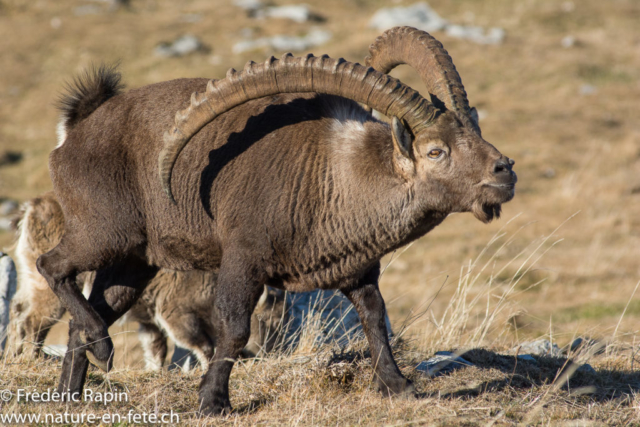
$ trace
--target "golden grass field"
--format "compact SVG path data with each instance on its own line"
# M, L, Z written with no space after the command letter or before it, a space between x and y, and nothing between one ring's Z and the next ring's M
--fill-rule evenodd
M383 399L372 390L369 360L326 365L331 349L299 349L294 355L280 354L268 360L244 362L233 370L231 385L232 403L239 411L223 419L199 420L195 415L199 374L143 373L134 332L117 334L117 369L107 376L92 370L88 385L105 391L112 384L129 389L130 403L108 408L182 412L182 422L237 425L256 424L482 425L487 424L640 425L640 376L636 360L640 294L633 295L640 276L640 148L640 2L633 0L457 0L431 0L429 4L443 17L454 23L503 27L507 35L502 45L486 46L434 33L451 55L464 82L471 104L480 109L483 136L515 161L519 179L515 200L503 206L502 219L484 226L469 214L456 214L416 243L386 258L381 287L394 329L406 330L396 350L404 372L415 380L423 396L417 400ZM285 53L261 50L235 55L231 49L249 27L256 37L278 34L304 35L311 25L332 31L333 39L312 52L363 62L368 46L381 31L367 28L370 17L382 6L412 5L413 1L305 0L326 22L301 24L279 19L254 20L229 1L131 0L131 7L109 12L106 4L82 0L48 1L0 0L0 153L22 153L21 161L0 167L0 196L25 201L51 188L46 156L55 146L56 102L65 82L93 63L118 61L128 88L181 77L223 77L227 68ZM588 336L608 344L606 353L589 359L597 373L577 373L567 388L558 372L565 361L545 357L536 368L495 354L528 340L544 338L565 346L576 336ZM54 387L59 370L56 362L8 357L0 361L0 389ZM411 368L438 350L472 350L468 357L478 366L432 380L421 379ZM153 55L156 44L193 33L207 45L209 51L178 58L163 58ZM43 412L61 410L60 405L38 404L19 406L7 404L0 411ZM392 73L416 89L424 90L416 73L405 66ZM73 9L91 3L104 11L100 14L76 16ZM0 233L0 248L12 245L13 233ZM70 405L78 411L103 411L94 404ZM572 47L563 47L562 40L569 35L576 39ZM112 332L135 331L135 325L123 325ZM64 342L63 326L50 338ZM202 15L197 23L183 19L190 14Z

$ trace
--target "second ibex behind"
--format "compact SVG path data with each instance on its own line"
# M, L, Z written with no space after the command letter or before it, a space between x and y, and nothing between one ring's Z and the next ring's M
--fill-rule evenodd
M223 80L179 79L121 92L118 74L107 68L79 80L64 99L60 146L50 154L50 168L55 191L64 212L66 233L58 246L38 259L38 268L71 314L69 349L63 364L60 390L82 390L89 356L107 370L113 347L106 328L132 305L141 292L140 285L154 277L160 267L178 270L219 270L216 306L219 333L216 354L200 386L201 411L215 415L230 410L228 383L233 364L250 336L250 317L265 284L295 292L338 287L355 305L369 341L377 386L385 395L412 392L413 386L399 371L389 346L384 319L385 306L378 287L380 257L428 233L453 212L471 212L484 223L500 215L501 204L513 199L516 180L511 161L482 138L459 77L443 46L426 33L405 27L390 30L372 44L370 63L383 71L328 57L284 57L246 65L243 71L230 70ZM401 82L383 73L401 62L416 66L432 96L425 98ZM73 283L78 272L102 269L89 303ZM391 126L375 119L358 102L392 118Z

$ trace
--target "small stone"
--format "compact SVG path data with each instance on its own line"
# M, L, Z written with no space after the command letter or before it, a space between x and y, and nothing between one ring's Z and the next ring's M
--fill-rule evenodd
M62 20L58 17L53 17L50 21L50 26L54 29L58 29L60 28L62 24Z
M195 36L186 34L178 38L171 43L164 42L156 46L155 52L156 56L169 57L178 57L201 51L206 51L204 44Z
M320 21L324 20L323 18L311 12L309 6L305 5L286 5L288 6L268 7L256 10L252 16L259 19L270 18L288 19L298 23L303 23L311 20Z
M51 344L42 347L42 350L45 355L51 358L57 359L64 358L67 351L67 346L62 344Z
M419 2L407 7L384 8L377 11L371 19L368 27L380 30L385 30L397 26L411 26L429 32L439 31L444 29L448 25L448 21L442 18L425 2Z
M324 44L332 38L332 33L328 31L319 29L313 29L305 36L299 37L283 35L278 35L270 37L265 37L254 40L247 40L238 42L233 46L232 51L236 54L259 49L268 48L278 51L303 51Z
M102 8L96 5L82 5L84 6L79 6L75 8L74 9L74 13L76 16L97 15L102 13Z
M203 19L203 15L202 14L194 13L190 13L188 14L183 14L180 18L181 22L192 23L196 23L202 20Z
M519 347L519 352L525 354L530 354L534 356L541 356L562 357L562 352L556 344L552 344L549 340L540 339L535 341L522 343ZM513 352L517 351L518 347L512 349Z
M569 35L562 38L561 43L562 47L565 48L570 48L576 45L576 40L574 36Z
M7 255L0 252L0 352L3 352L6 340L6 336L8 331L10 308L10 304L12 299L15 294L17 285L17 275L15 265L12 259Z
M434 357L422 362L416 366L416 370L430 377L435 377L449 373L457 369L467 366L474 366L473 364L462 358L454 353L446 351L441 351L436 353Z
M546 168L542 173L542 176L545 178L550 179L555 177L556 176L556 172L554 168L548 167L550 168Z
M504 40L506 33L502 28L493 27L486 31L481 27L476 26L448 25L446 28L446 32L449 36L472 41L478 44L483 44L490 45L501 44Z
M10 219L6 218L0 218L0 230L7 231L11 231L13 227L12 225L12 221Z
M7 216L12 214L18 210L19 206L18 202L14 200L2 200L4 201L0 201L0 216Z
M605 346L599 342L595 340L587 338L578 337L570 344L569 351L573 353L580 351L590 351L593 347L597 347L594 352L594 354L602 354L605 350Z
M260 0L233 0L233 4L236 6L249 11L259 9L263 7L264 6L262 1Z
M596 374L597 372L591 365L587 364L582 364L576 371L577 373L586 374Z
M579 93L583 96L593 95L593 94L597 93L598 89L594 86L589 84L584 84L580 87Z

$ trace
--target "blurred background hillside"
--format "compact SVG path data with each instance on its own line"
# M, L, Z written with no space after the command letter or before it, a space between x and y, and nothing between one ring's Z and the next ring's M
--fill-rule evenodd
M437 326L447 304L465 278L478 276L483 287L467 291L467 300L482 294L482 301L469 308L469 327L499 304L504 304L484 343L508 344L526 338L546 337L564 346L577 334L609 340L628 302L628 309L617 330L617 338L633 344L640 319L640 295L631 298L640 276L640 41L640 2L629 0L484 0L432 0L417 6L414 0L307 0L304 8L292 0L254 1L199 0L176 2L161 0L95 1L85 0L35 1L0 0L0 201L4 201L0 247L10 247L14 238L6 223L14 201L20 203L51 188L46 158L56 143L57 112L54 105L65 83L92 64L120 62L124 83L130 88L181 77L223 78L228 67L241 68L247 60L259 61L291 51L297 54L310 52L362 62L372 41L392 24L424 25L448 50L462 77L472 105L478 107L483 136L515 161L519 180L514 201L504 205L502 219L485 226L468 214L453 215L441 226L399 254L382 276L381 286L394 328L424 312L412 325L408 336L420 337ZM402 66L392 74L420 91L425 91L415 71Z

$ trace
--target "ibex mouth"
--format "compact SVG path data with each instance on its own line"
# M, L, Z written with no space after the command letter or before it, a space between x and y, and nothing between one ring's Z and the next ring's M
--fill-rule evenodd
M504 184L484 184L487 186L501 189L514 190L515 188L515 181L514 183Z

